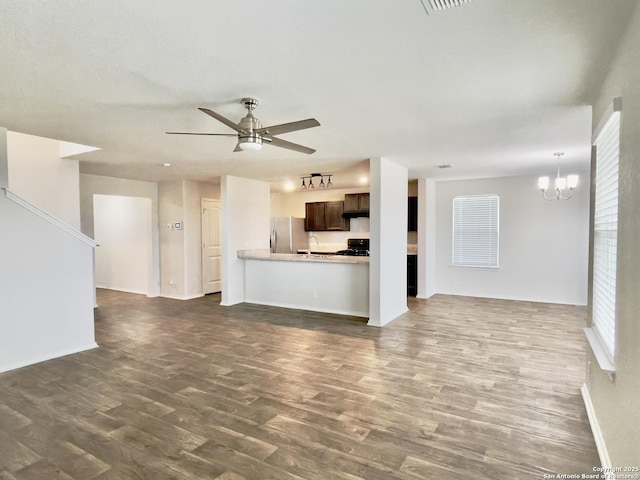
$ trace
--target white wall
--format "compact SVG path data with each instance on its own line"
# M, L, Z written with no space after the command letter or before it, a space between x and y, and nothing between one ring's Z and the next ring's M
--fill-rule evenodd
M99 246L95 252L95 282L98 287L148 295L152 284L152 207L150 198L118 196L95 194L93 199L94 211L94 237Z
M220 186L191 181L175 181L159 183L159 227L161 278L161 296L180 299L186 299L195 298L203 295L202 277L201 246L201 198L219 198ZM182 223L182 229L174 229L175 222Z
M149 295L182 299L193 298L202 295L201 250L201 198L220 198L220 188L218 184L189 181L166 182L161 184L133 180L82 174L80 180L82 231L93 238L94 233L93 202L93 194L100 194L147 198L151 200L152 224L152 281ZM183 230L168 229L176 222L182 222Z
M599 368L593 353L588 348L587 389L594 409L592 413L598 428L591 428L600 435L595 437L603 442L598 444L601 453L605 453L613 466L640 466L640 409L637 402L640 397L640 257L638 245L640 238L640 216L637 211L640 203L640 77L640 7L637 6L617 53L611 63L609 72L594 107L594 128L602 121L610 110L614 98L621 97L622 101L620 140L618 232L616 308L616 346L615 363L616 373L613 379Z
M161 272L160 277L161 284L160 295L164 297L180 299L186 299L184 230L174 228L175 223L184 223L183 187L181 181L163 182L158 185L159 215L160 261Z
M60 141L12 132L7 133L9 190L23 198L37 207L74 228L80 231L79 165L77 160L65 159L60 159Z
M525 176L461 181L437 182L436 257L436 288L438 293L482 297L567 304L586 305L587 298L588 242L589 216L589 188L588 173L581 172L580 183L572 199L565 201L544 201L537 187L537 178ZM451 267L452 218L452 201L456 195L497 194L500 198L500 269Z
M237 250L254 249L268 249L270 234L270 188L269 183L231 176L222 176L221 181L222 213L223 288L221 305L227 306L243 302L245 298L245 282L244 261L237 257Z
M407 169L386 159L376 158L370 160L371 201L370 210L371 227L370 292L369 325L382 326L407 311L407 214L408 178Z
M191 298L203 295L202 252L202 206L201 202L202 198L220 199L220 190L219 185L192 181L183 181L184 234L185 276L185 297Z
M152 225L151 238L151 250L152 256L151 263L151 278L148 295L154 297L160 295L160 265L158 219L158 187L157 183L86 174L80 174L80 197L81 231L89 237L94 238L94 217L93 202L94 194L148 198L151 202L151 221Z
M93 248L65 231L6 198L4 192L0 190L0 217L3 221L0 236L0 372L95 347L93 315Z

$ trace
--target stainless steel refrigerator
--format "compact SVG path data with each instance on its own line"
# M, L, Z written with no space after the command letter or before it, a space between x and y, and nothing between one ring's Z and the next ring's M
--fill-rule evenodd
M271 219L271 237L270 241L272 253L298 253L299 250L308 248L308 238L304 228L304 218L288 217L275 217Z

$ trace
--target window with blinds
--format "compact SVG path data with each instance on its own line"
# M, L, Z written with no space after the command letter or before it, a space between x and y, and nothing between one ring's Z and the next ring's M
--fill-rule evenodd
M620 112L614 112L598 135L594 143L596 147L595 200L594 215L593 289L592 314L593 328L601 339L606 352L612 362L615 354L616 274L618 214L618 175L620 120Z
M458 196L453 198L453 219L452 266L497 268L499 264L499 195L486 195Z

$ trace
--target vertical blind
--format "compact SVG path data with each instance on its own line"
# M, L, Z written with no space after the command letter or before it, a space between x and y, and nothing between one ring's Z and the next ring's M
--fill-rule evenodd
M499 195L486 195L460 196L453 198L453 229L452 264L456 266L481 267L498 267L499 255Z
M600 337L612 361L615 353L616 272L618 216L618 177L620 113L615 111L601 131L595 141L596 149L596 167L595 190L593 274L593 309L592 313L593 327Z

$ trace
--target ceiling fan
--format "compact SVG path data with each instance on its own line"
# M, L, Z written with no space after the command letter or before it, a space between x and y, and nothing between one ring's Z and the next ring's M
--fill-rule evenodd
M166 134L189 135L237 136L238 142L234 151L252 150L256 151L262 148L263 143L303 153L312 154L317 150L274 137L276 135L305 129L320 126L319 122L314 118L266 127L262 127L260 120L254 116L252 112L258 105L258 101L253 98L243 98L241 101L247 110L247 115L237 124L223 116L207 108L199 108L199 110L223 123L237 132L236 134L195 133L189 132L165 132Z

